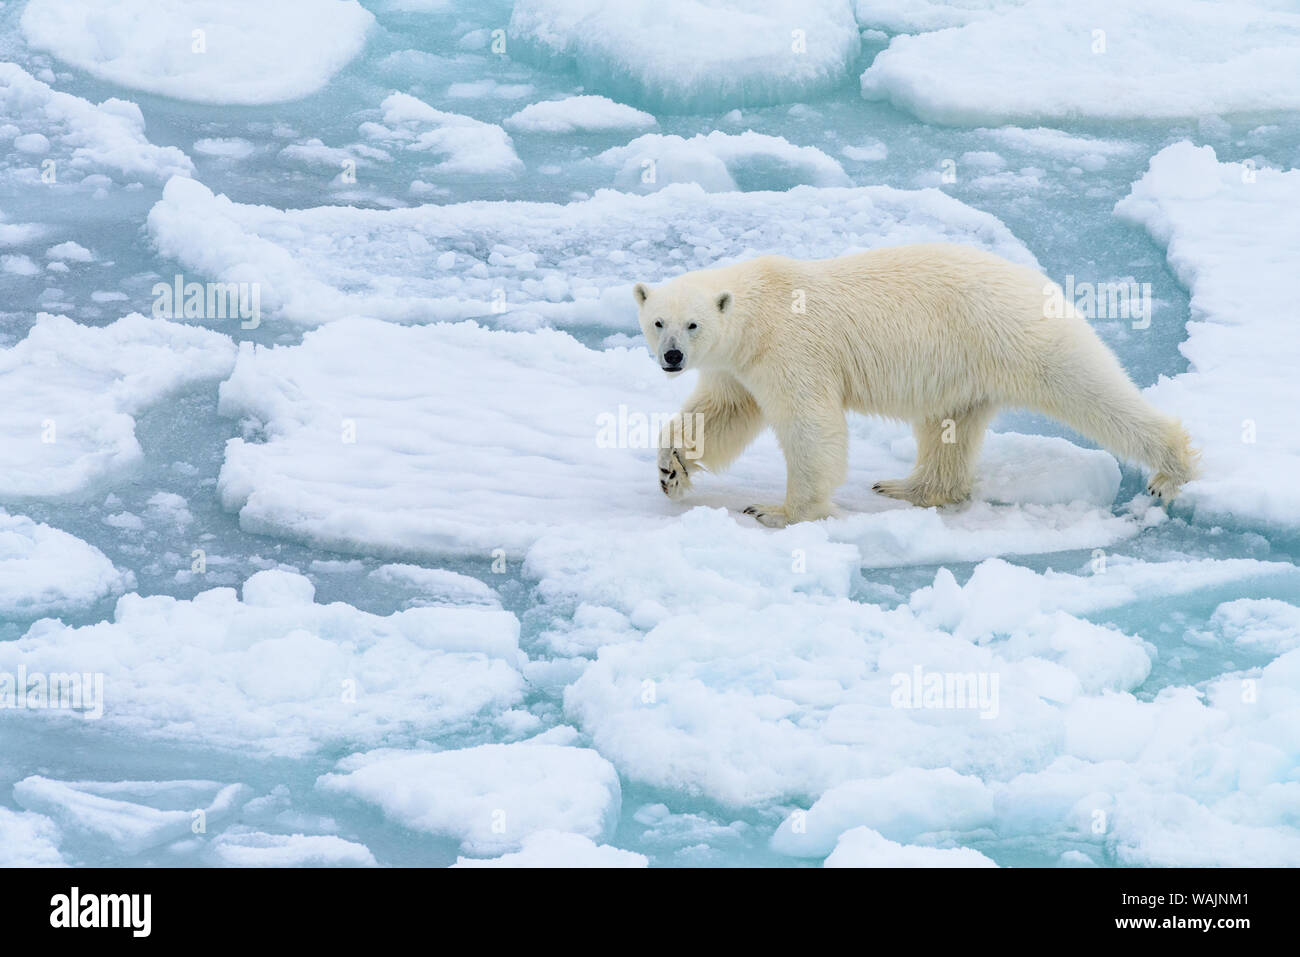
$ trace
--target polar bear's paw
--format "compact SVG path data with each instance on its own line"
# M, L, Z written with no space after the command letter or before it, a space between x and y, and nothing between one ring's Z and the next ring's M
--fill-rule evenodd
M943 489L927 484L918 484L909 479L877 481L873 486L873 490L883 495L908 502L919 507L935 507L956 504L969 499L969 490L965 493Z
M790 523L784 505L753 505L744 509L744 514L754 517L759 523L772 528L784 528Z
M1149 480L1147 490L1149 494L1164 502L1170 502L1178 495L1182 484L1173 477L1164 472L1157 472Z
M666 496L673 500L678 500L690 489L691 483L685 458L680 450L675 448L661 448L658 457L658 474L660 487Z

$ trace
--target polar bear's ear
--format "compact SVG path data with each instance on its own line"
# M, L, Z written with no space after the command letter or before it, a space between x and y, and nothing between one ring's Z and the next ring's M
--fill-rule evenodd
M728 291L724 291L718 295L715 302L719 313L725 313L731 306L733 299L732 294Z
M633 290L634 297L639 305L644 304L648 296L650 289L643 283L639 282L634 285Z

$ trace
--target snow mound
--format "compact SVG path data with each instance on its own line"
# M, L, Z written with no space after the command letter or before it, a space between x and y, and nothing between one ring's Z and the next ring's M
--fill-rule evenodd
M949 29L894 39L861 76L863 96L909 110L926 122L967 125L1097 119L1173 118L1300 109L1300 14L1250 2L1227 5L1199 0L1098 0L1071 4L1039 0ZM1170 42L1171 23L1177 26L1177 42Z
M354 755L341 761L338 773L323 775L318 781L319 788L377 805L391 819L407 827L458 840L463 851L476 855L490 855L519 850L530 835L549 830L567 831L598 842L611 836L619 816L621 801L619 778L613 767L595 751L583 748L523 742L509 745L491 744L439 753L385 750Z
M1300 339L1294 334L1290 280L1300 239L1300 218L1276 213L1300 205L1300 170L1280 171L1218 161L1212 147L1196 147L1185 141L1167 147L1152 158L1149 169L1114 209L1117 216L1141 225L1164 247L1171 269L1191 294L1187 339L1179 348L1191 363L1189 372L1159 382L1146 392L1156 405L1180 415L1202 453L1203 477L1186 487L1186 500L1208 519L1266 523L1293 529L1300 525L1300 486L1281 477L1300 473L1300 437L1290 423L1289 409L1277 399L1294 391L1294 370L1300 366Z
M206 329L133 314L101 327L85 327L65 317L41 314L25 339L0 352L0 443L6 451L0 463L0 500L78 497L136 464L143 456L134 431L136 414L179 389L228 375L237 350L229 337Z
M452 867L469 868L497 867L512 868L641 868L648 866L648 860L644 855L619 849L608 845L598 845L589 838L582 835L550 830L543 830L528 835L522 842L520 851L493 858L478 858L460 857Z
M193 180L172 179L148 215L148 230L159 252L219 281L259 281L262 310L275 309L277 317L313 326L350 315L410 322L480 318L497 324L530 328L540 323L637 328L630 286L637 281L657 282L684 272L768 253L804 258L823 258L885 245L940 241L971 243L1024 265L1037 265L1032 255L1001 222L934 189L906 191L883 187L819 189L802 185L786 192L707 193L693 184L674 185L644 197L604 189L589 200L565 205L529 202L473 202L382 211L333 206L290 211L235 203Z
M518 702L522 695L517 621L511 613L485 608L413 608L381 618L339 602L323 606L309 601L310 581L285 571L263 571L244 584L256 601L240 602L232 588L213 588L188 600L131 594L119 598L113 620L76 628L48 619L37 623L19 640L0 643L0 673L14 675L22 666L29 675L86 674L102 676L103 724L126 733L280 756L304 756L325 745L373 746L458 734ZM26 716L67 720L79 713L61 709L0 714L12 722Z
M40 183L41 165L45 160L53 160L56 182L70 185L97 173L128 183L139 179L160 183L173 176L188 176L194 171L192 162L179 148L154 146L146 139L144 118L137 104L114 98L97 105L79 97L56 91L12 63L0 63L0 131L0 142L11 133L16 147L22 137L39 137L25 142L40 147L27 152L5 150L7 155L0 169L20 175L32 184Z
M624 191L651 192L673 183L696 183L709 192L725 192L744 189L786 190L801 184L823 187L851 186L852 182L838 162L817 148L795 146L782 137L748 131L736 135L714 131L687 139L676 135L647 134L597 155L595 162L616 169L614 185Z
M514 6L508 32L512 55L573 67L585 88L654 109L677 113L698 112L803 100L840 84L855 61L860 45L858 30L848 0L769 0L761 5L735 0L629 0L613 5L596 0L519 0Z
M502 125L507 129L516 132L562 135L578 133L606 132L650 129L658 124L653 115L598 95L583 95L530 104L504 120Z
M134 574L116 567L98 548L64 531L0 509L0 617L31 619L85 609L105 597L125 591L135 586Z
M774 439L765 435L727 474L702 477L689 502L677 506L663 497L654 478L653 418L676 410L690 382L667 380L641 350L592 351L560 331L522 333L487 330L472 323L402 326L367 320L342 320L308 333L300 346L267 348L243 343L234 373L221 387L219 412L257 424L253 437L229 439L218 485L224 507L239 512L241 527L253 533L287 536L330 548L394 557L489 556L497 547L518 556L546 532L559 531L598 551L608 529L665 524L694 504L739 509L783 489L786 469ZM1061 439L1010 435L991 435L979 495L1027 505L998 506L983 502L949 516L884 499L870 491L873 480L908 471L911 448L904 428L855 417L851 477L837 499L846 509L866 511L830 524L833 536L855 541L871 564L930 549L925 555L967 554L996 545L999 553L1104 545L1138 531L1136 519L1108 512L1118 484L1118 468L1107 453L1081 449ZM762 536L751 520L718 520L743 550ZM384 495L375 494L375 476L382 476Z
M116 0L108 6L94 0L29 0L19 23L28 43L104 81L137 90L200 103L254 105L296 100L319 90L362 50L374 17L355 0L151 0Z

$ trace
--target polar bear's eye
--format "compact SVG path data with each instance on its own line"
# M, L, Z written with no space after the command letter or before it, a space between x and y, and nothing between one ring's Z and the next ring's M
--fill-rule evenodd
M688 329L691 330L697 329L698 327L697 323L691 323L688 325Z
M655 328L662 328L663 324L661 320L656 320L654 324Z

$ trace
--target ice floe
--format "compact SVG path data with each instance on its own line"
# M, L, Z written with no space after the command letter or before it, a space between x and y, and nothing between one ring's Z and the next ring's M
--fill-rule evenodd
M652 128L658 124L653 115L602 96L582 95L530 104L504 120L502 125L510 131L556 135L565 135L580 132L640 131Z
M929 123L972 125L1090 119L1176 118L1300 108L1300 14L1263 3L1218 4L1201 0L1092 0L1064 5L1052 0L1036 0L948 29L912 36L896 36L861 76L862 94L910 111ZM1177 43L1170 43L1169 23L1177 23Z
M1258 169L1254 163L1220 163L1213 149L1181 141L1153 156L1148 171L1115 207L1116 215L1141 225L1164 247L1171 269L1192 294L1186 340L1179 347L1191 365L1188 372L1157 383L1147 391L1154 403L1181 416L1202 452L1203 477L1187 487L1186 498L1207 519L1300 526L1300 485L1290 479L1300 471L1300 437L1292 425L1290 405L1278 398L1289 394L1300 359L1300 342L1292 320L1295 250L1300 247L1300 217L1277 214L1300 206L1300 170Z
M124 733L276 755L302 756L326 744L372 746L444 737L467 731L521 700L523 688L517 621L509 612L488 608L416 607L381 618L341 603L315 604L310 580L288 572L267 569L246 580L242 602L232 588L212 588L189 600L132 594L119 598L113 620L75 628L49 619L37 623L21 639L0 643L0 673L36 676L67 674L97 676L102 688L100 724ZM82 720L81 711L48 708L39 713L49 719Z
M194 102L224 104L265 104L297 99L317 91L361 51L374 17L355 0L219 0L116 0L107 6L94 0L30 0L19 21L27 43L108 83Z
M145 136L145 121L137 104L114 98L95 104L76 96L55 90L13 63L0 63L0 142L9 136L15 141L24 136L40 136L42 148L34 151L19 148L0 165L0 171L31 185L75 184L91 177L126 183L141 180L160 183L172 176L188 176L194 169L189 157L176 147L153 146Z
M512 176L522 171L522 164L515 152L510 137L501 127L459 114L439 110L409 94L397 92L387 97L381 104L383 123L368 121L359 130L371 142L426 154L439 161L429 165L427 172L435 176L459 175L482 176Z
M526 741L510 745L492 744L444 752L380 751L353 755L341 761L337 772L320 777L317 787L377 805L390 819L413 829L458 840L463 852L482 856L523 849L531 858L552 843L524 845L530 835L555 830L570 832L597 842L611 837L621 809L621 791L617 772L594 750Z
M1019 263L1037 265L1032 255L1001 222L934 189L907 191L885 187L831 188L797 187L786 192L706 193L698 185L676 184L644 197L604 189L587 201L564 204L521 202L473 202L395 210L370 210L333 206L291 211L236 203L193 180L173 179L148 215L148 231L160 253L221 281L259 281L263 311L294 322L314 325L353 315L412 322L472 318L527 328L543 323L636 329L630 286L637 281L657 282L683 272L767 253L818 259L884 245L936 241L971 242Z
M331 835L282 834L261 832L246 828L237 828L221 833L212 843L212 853L222 865L232 867L378 867L378 862L368 848L361 844Z
M497 548L515 558L547 531L566 530L589 548L613 529L665 523L692 505L742 507L782 492L786 468L773 438L765 435L730 472L703 478L683 505L665 500L654 479L655 419L675 412L689 383L667 380L641 349L591 350L561 331L501 332L468 323L402 326L367 320L341 320L307 334L300 346L267 348L244 343L232 376L220 386L220 413L243 421L247 435L229 440L218 486L224 507L239 512L241 528L261 534L283 535L327 547L395 557L490 556ZM836 498L848 511L830 534L858 544L865 562L873 565L973 559L982 555L1106 546L1162 516L1110 513L1120 476L1113 457L1054 438L994 434L988 441L974 504L951 514L912 508L871 493L871 482L909 470L914 444L905 426L854 417L850 479ZM731 537L753 538L750 519L723 519Z
M690 0L628 0L613 6L596 0L520 0L514 6L509 26L510 55L573 66L588 89L619 99L675 113L793 101L841 84L859 52L858 29L848 0L775 0L759 5L732 0L704 4Z
M58 825L65 838L92 843L127 858L162 844L190 836L197 821L203 829L231 818L247 789L243 785L204 781L61 781L32 775L14 784L14 800L23 808L46 815Z
M10 514L0 507L0 616L32 619L85 609L103 598L135 588L135 577L132 572L118 568L96 547L66 532L23 516Z
M623 191L650 192L676 182L696 183L709 192L726 192L744 188L785 189L802 184L823 187L850 186L851 181L838 162L817 148L795 146L784 138L747 131L738 135L714 131L687 139L676 135L646 134L621 147L612 148L595 157L595 162L615 169L614 185Z
M851 829L841 836L834 850L823 863L827 867L873 867L896 868L927 867L996 867L995 862L977 851L967 848L937 848L914 845L902 845L881 836L878 832L866 827Z
M460 857L452 867L479 867L530 868L534 867L601 868L639 868L648 866L648 860L644 855L619 849L605 844L598 845L586 836L552 830L533 832L523 839L520 851L493 858Z
M135 434L135 415L181 388L225 377L232 369L237 348L229 337L206 329L133 314L99 328L81 325L65 317L41 314L24 339L0 353L0 407L6 409L0 427L5 456L0 463L0 501L78 497L138 464L143 454Z

